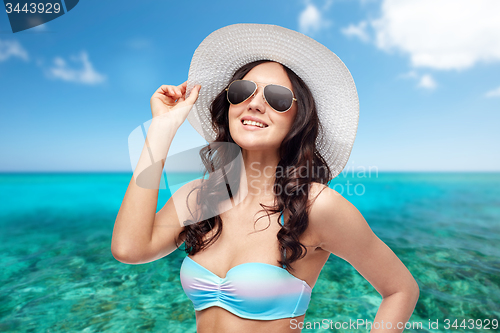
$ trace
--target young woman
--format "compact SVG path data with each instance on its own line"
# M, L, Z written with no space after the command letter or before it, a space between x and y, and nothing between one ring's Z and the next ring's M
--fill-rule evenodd
M375 287L383 299L374 321L380 323L371 332L401 332L412 313L419 296L418 285L402 262L373 232L357 209L327 185L345 166L353 144L358 120L358 104L355 86L347 69L333 53L317 42L299 33L273 25L239 24L219 29L204 40L193 56L188 81L178 86L162 85L151 98L152 120L144 149L117 216L112 242L112 253L118 261L131 264L150 262L168 255L184 242L187 254L181 268L181 282L196 311L197 332L298 332L309 304L312 290L321 271L331 253L346 260ZM177 130L186 118L211 143L200 152L207 170L211 172L209 179L192 181L178 190L156 214L158 184L170 144ZM226 186L228 176L239 181L236 186ZM241 165L231 163L239 153ZM236 152L224 143L239 147ZM147 161L152 155L155 165Z

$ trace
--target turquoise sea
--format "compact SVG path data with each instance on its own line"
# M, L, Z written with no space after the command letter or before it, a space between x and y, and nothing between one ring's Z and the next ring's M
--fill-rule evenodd
M127 265L116 261L111 255L110 246L113 224L131 175L127 173L7 174L0 174L0 332L195 332L195 317L192 305L181 289L179 270L185 253L178 250L171 255L155 262L141 265ZM474 325L486 324L488 320L500 320L500 173L380 173L362 178L357 174L340 175L330 184L358 208L375 232L399 257L417 280L421 290L420 298L410 321L423 323L421 328L406 329L406 332L491 332L499 329L459 326L462 320L475 319ZM361 319L373 321L381 299L375 289L348 263L331 255L314 289L305 321L312 323L327 319L336 322L347 322ZM366 329L316 329L303 329L303 332L368 332ZM169 197L169 190L160 190L159 209ZM458 320L456 328L445 329L445 319ZM438 329L429 329L429 320L438 322Z

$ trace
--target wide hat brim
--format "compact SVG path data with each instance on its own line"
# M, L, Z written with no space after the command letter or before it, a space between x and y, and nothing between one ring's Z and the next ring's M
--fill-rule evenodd
M349 71L342 61L328 48L311 38L301 33L275 25L261 24L235 24L216 30L205 38L195 51L190 64L187 87L187 97L195 85L200 84L202 89L187 118L191 125L210 143L217 137L211 123L210 106L215 97L227 86L236 70L248 63L259 60L271 60L285 65L298 75L307 85L312 93L322 127L316 141L316 147L329 166L334 179L343 170L350 156L357 130L359 115L359 101L354 81Z

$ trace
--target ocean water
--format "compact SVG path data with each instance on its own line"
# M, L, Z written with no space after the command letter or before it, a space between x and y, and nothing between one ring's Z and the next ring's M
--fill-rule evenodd
M148 264L128 265L116 261L111 255L110 246L114 221L131 176L126 173L90 173L86 174L0 174L0 332L195 332L195 316L192 305L183 292L179 277L179 269L185 253L179 250L164 258ZM374 231L398 256L414 276L420 287L420 298L410 321L413 325L421 321L422 327L409 328L405 332L483 332L500 331L489 324L491 329L459 327L462 320L475 320L474 325L486 325L487 320L500 320L500 173L379 173L370 175L341 174L330 185L358 208ZM382 299L373 287L346 261L331 255L315 286L305 322L312 325L325 319L340 323L359 320L373 320ZM317 326L313 329L304 329L303 332L367 332L367 329L327 329ZM171 194L168 190L160 190L158 205L160 209ZM457 320L457 329L445 329L446 319ZM438 329L429 329L429 321L438 321Z

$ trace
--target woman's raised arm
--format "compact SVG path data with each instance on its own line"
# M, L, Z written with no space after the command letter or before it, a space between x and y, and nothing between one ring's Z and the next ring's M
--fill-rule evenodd
M156 221L156 211L159 185L162 171L171 143L177 130L186 118L197 98L200 86L193 88L189 97L185 98L187 81L178 86L162 85L153 95L151 99L152 120L140 158L126 192L115 222L112 239L111 250L114 257L121 262L133 264L151 261L168 254L175 249L175 239L182 229L171 198L160 212L161 222Z

